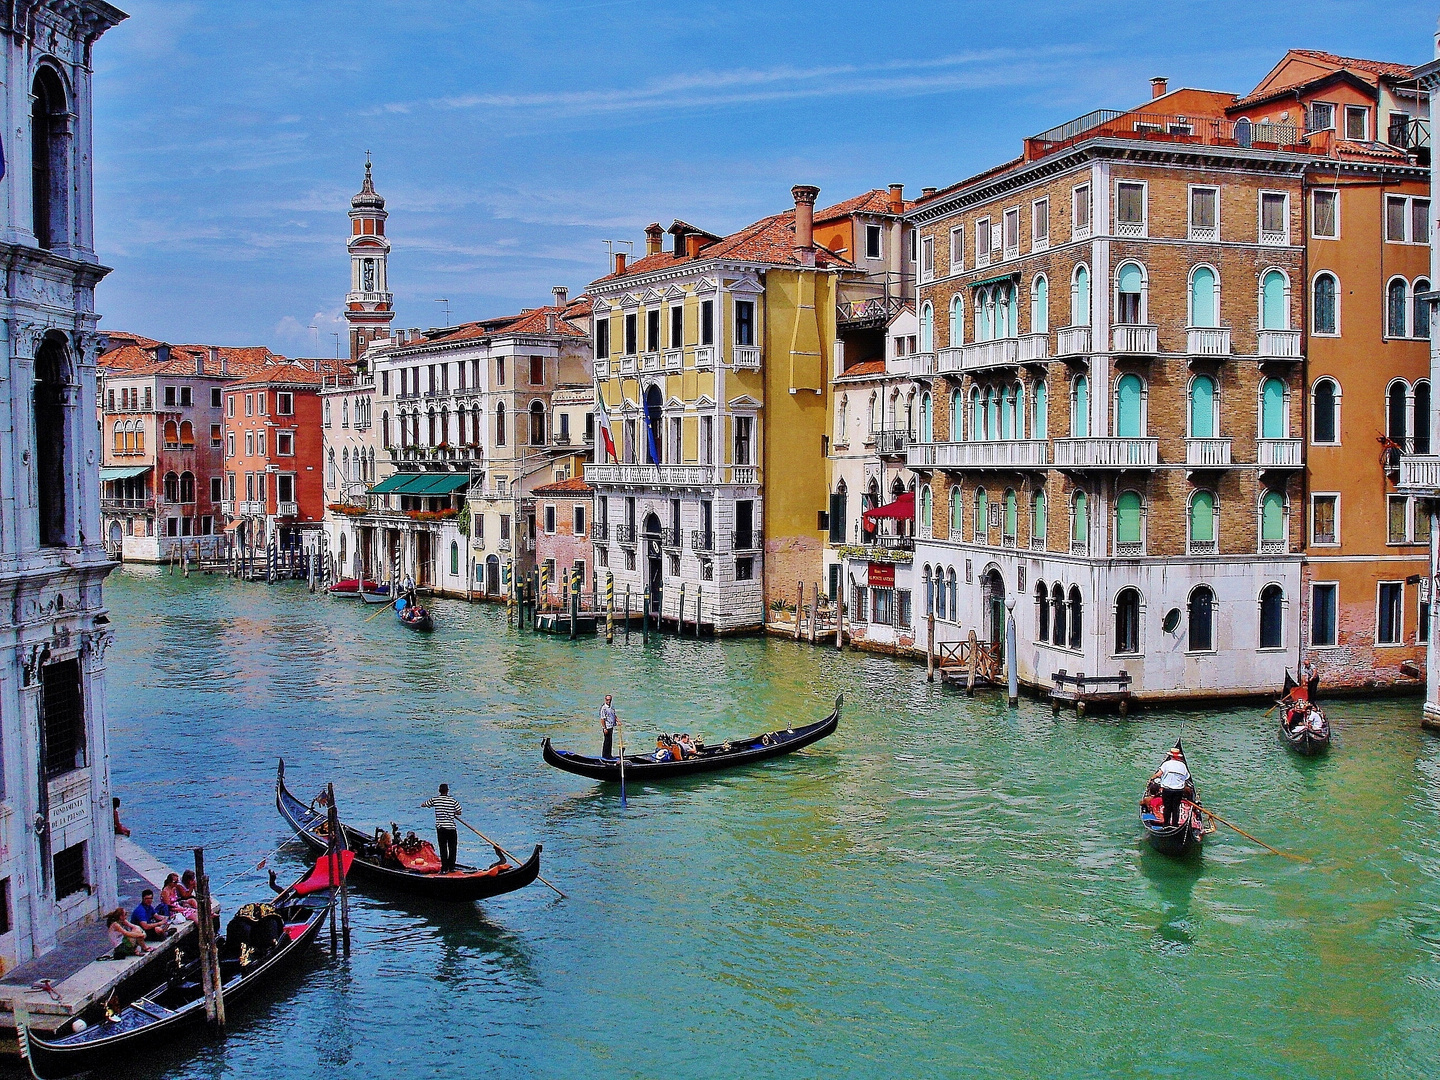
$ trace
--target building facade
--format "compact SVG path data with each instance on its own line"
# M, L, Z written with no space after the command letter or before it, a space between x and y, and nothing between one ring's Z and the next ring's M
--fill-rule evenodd
M581 591L588 592L597 587L593 572L590 527L593 504L591 488L580 477L571 477L535 487L532 493L535 503L537 530L535 560L545 586L541 602L564 607L568 602L568 592L578 580ZM589 608L590 600L586 598L584 606Z
M93 242L91 50L99 36L127 16L104 2L45 2L8 5L0 15L4 71L4 236L8 283L0 324L6 367L0 461L0 558L3 563L4 664L0 666L0 743L4 747L0 822L0 965L7 969L53 947L61 934L116 904L116 869L111 818L104 661L111 635L101 585L113 565L102 546L99 471L101 454L95 390L102 342L94 309L94 286L108 272L96 259Z

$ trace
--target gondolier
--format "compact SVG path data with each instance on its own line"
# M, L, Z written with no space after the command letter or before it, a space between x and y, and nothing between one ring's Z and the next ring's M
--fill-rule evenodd
M458 839L455 819L463 813L457 801L449 795L448 785L441 783L439 787L437 796L421 804L421 808L433 808L435 815L435 826L441 865L441 873L453 872L456 864Z
M1155 776L1160 786L1163 809L1163 821L1166 826L1178 825L1179 812L1185 789L1190 780L1189 770L1179 749L1172 749Z
M602 705L599 710L599 718L601 723L603 736L602 757L606 759L613 758L612 746L614 730L618 720L617 714L612 705L612 696L607 694Z

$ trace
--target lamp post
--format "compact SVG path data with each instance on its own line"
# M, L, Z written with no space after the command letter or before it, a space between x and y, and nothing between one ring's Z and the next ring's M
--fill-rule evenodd
M1018 684L1017 661L1016 626L1014 614L1015 597L1012 593L1004 600L1007 612L1006 643L1007 692L1008 703L1013 706L1018 702Z

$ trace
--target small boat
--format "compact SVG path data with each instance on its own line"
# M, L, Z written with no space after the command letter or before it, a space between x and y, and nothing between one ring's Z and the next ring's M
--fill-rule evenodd
M395 860L387 860L382 853L376 836L365 834L342 823L341 830L348 851L354 854L353 868L359 877L434 900L471 902L518 890L534 882L540 874L541 845L536 845L524 864L483 869L458 863L454 872L444 874L422 866L406 869ZM327 849L327 840L322 831L327 825L327 811L303 804L285 786L285 766L282 758L278 766L276 786L276 805L283 819L313 851L322 852Z
M433 620L427 609L415 603L407 603L403 597L395 601L397 617L401 625L413 631L428 633L434 630Z
M1158 786L1151 782L1139 804L1139 819L1150 845L1159 853L1174 857L1182 857L1200 850L1207 829L1200 807L1197 791L1192 778L1184 791L1177 825L1165 825L1158 801ZM1175 745L1182 762L1186 761L1181 743L1178 739Z
M339 598L353 599L359 597L365 592L374 592L386 586L382 586L377 582L355 578L348 578L337 581L327 588L326 592L330 595Z
M836 697L834 711L821 720L806 726L769 732L741 740L730 740L718 745L701 745L694 756L679 760L657 761L653 753L625 755L625 780L639 784L660 779L705 772L747 764L791 753L831 735L837 728L843 704L842 695ZM592 779L608 782L620 782L620 759L582 755L553 748L547 736L542 745L544 761L555 768Z
M376 605L389 603L391 599L389 585L384 583L366 583L366 586L361 588L359 594L363 602L370 605Z
M43 1036L21 1024L17 1032L20 1050L37 1080L69 1076L83 1071L96 1070L98 1075L120 1075L117 1059L174 1035L177 1029L205 1020L205 1003L197 944L188 946L188 955L176 954L177 967L167 966L167 973L141 971L139 978L151 977L154 981L127 1006L117 1011L108 1003L95 1005L52 1036ZM298 958L316 936L331 908L329 870L323 859L300 880L288 888L239 909L218 942L225 1004L239 1000Z
M1324 712L1315 701L1318 691L1318 675L1312 676L1307 684L1296 683L1287 670L1283 697L1277 701L1280 737L1291 749L1303 756L1314 756L1327 752L1330 746L1332 733L1330 724Z

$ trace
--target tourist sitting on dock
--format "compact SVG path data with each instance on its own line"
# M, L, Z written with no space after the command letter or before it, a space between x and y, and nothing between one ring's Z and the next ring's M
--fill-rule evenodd
M149 951L145 943L147 935L145 930L137 926L128 919L123 907L116 907L106 918L112 948L111 959L122 959L143 954Z
M146 940L153 941L160 941L164 939L169 928L167 915L162 913L154 906L154 890L146 889L142 893L140 902L131 913L131 921L143 929Z
M160 904L157 910L164 909L172 916L178 915L190 921L195 920L198 906L194 899L187 900L180 895L180 876L172 871L166 878L160 894Z
M113 822L114 834L118 836L130 837L132 831L121 822L120 813L121 800L117 797L112 797Z

